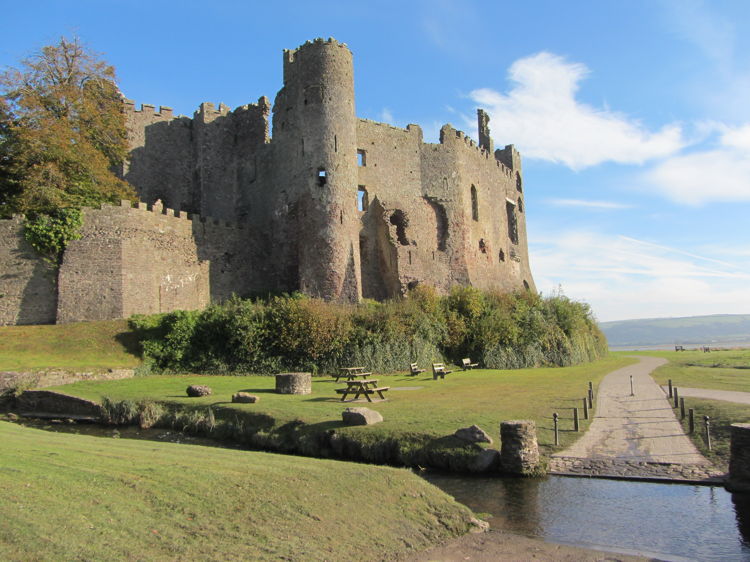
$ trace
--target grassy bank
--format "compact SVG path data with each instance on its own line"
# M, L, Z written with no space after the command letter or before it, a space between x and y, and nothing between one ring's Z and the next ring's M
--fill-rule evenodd
M405 470L259 453L141 441L117 440L51 433L0 422L0 496L0 559L7 560L280 560L319 560L386 559L467 532L471 513L444 493Z
M430 375L414 377L402 375L379 376L380 385L390 386L387 402L343 404L334 390L344 385L329 378L314 378L310 395L281 395L274 392L274 378L259 376L152 376L116 381L75 383L58 389L68 394L99 401L106 397L115 402L151 400L187 411L200 407L191 419L186 413L177 424L199 427L202 432L223 435L253 445L313 454L341 456L375 462L405 463L450 468L451 458L476 454L478 446L468 446L450 436L459 428L475 424L486 430L498 442L500 421L515 419L534 419L537 424L540 447L543 453L553 452L552 412L558 411L561 422L561 448L570 444L582 434L572 431L572 407L580 407L589 380L596 385L605 374L633 361L627 358L609 358L576 367L511 370L478 370L449 374L445 380L434 381ZM384 415L384 423L366 427L345 427L341 421L341 410L350 405L371 407ZM213 390L213 395L201 398L187 398L185 388L190 384L208 384ZM261 397L257 404L231 404L231 394L243 390ZM161 423L174 424L176 419L173 414L164 418ZM209 406L215 421L206 419ZM582 429L588 428L588 421L582 420Z
M28 371L55 368L74 370L85 370L115 368L132 368L140 364L137 339L125 320L97 322L85 322L62 325L10 326L0 328L0 371Z

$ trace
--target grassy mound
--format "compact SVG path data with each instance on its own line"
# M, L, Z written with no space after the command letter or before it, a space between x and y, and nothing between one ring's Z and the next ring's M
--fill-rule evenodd
M0 520L0 560L279 560L344 560L368 558L387 559L413 549L420 549L468 530L471 513L444 493L405 470L241 451L142 441L117 440L51 433L0 422Z
M11 371L21 371L54 368L77 370L136 367L140 362L137 339L125 320L85 322L62 325L45 325L0 327L0 370Z

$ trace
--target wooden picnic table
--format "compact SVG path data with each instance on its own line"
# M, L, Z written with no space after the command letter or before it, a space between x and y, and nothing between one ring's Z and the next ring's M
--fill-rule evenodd
M336 389L336 392L342 394L341 401L344 401L349 394L354 394L353 400L357 400L363 393L368 402L372 402L371 394L376 394L383 400L385 400L383 393L389 389L389 387L377 387L378 379L355 380L346 380L347 387L345 388Z
M373 374L370 372L364 372L365 367L345 367L343 368L339 368L339 373L335 375L335 382L338 382L340 378L345 378L348 380L352 380L357 377L361 377L366 378Z

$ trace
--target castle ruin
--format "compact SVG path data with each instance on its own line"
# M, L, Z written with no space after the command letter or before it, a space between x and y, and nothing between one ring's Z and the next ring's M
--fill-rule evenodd
M198 309L234 294L244 296L272 291L301 291L315 297L344 302L395 297L422 282L445 292L457 284L504 291L522 289L535 290L528 259L520 154L510 145L494 151L486 113L478 111L479 144L449 125L442 126L439 144L424 143L420 127L411 124L404 129L356 117L352 55L347 46L332 39L318 39L284 53L284 83L272 106L267 97L234 110L204 102L192 118L173 115L171 108L124 103L131 153L120 174L135 187L141 202L85 210L81 239L70 243L57 273L36 256L23 238L21 217L0 223L0 325L109 319L179 309Z

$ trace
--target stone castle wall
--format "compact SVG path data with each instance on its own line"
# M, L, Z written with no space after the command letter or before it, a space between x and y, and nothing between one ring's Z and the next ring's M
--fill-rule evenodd
M22 217L18 216L8 220L0 220L0 325L43 324L54 323L56 308L56 273L54 267L43 259L24 238Z

